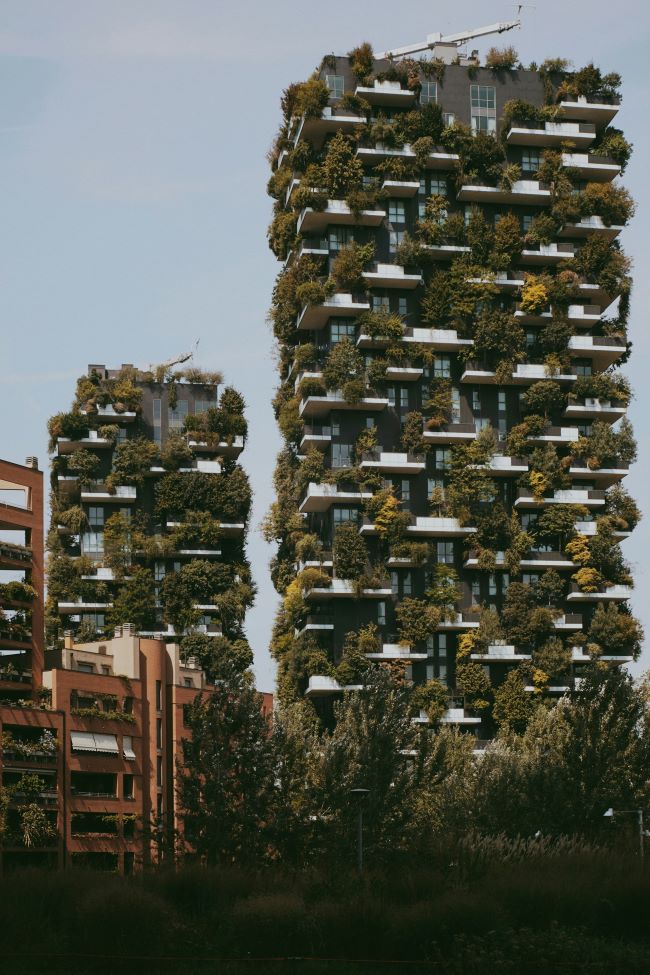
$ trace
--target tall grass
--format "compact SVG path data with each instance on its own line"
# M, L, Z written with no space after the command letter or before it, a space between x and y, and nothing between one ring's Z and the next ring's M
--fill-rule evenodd
M175 872L165 871L129 878L77 871L61 873L24 872L5 876L0 882L4 937L0 969L28 975L41 972L96 973L137 970L144 973L242 972L321 973L433 972L445 975L566 972L650 972L650 873L641 872L638 861L567 841L514 843L475 837L438 864L368 872L362 876L339 867L328 872L288 873L277 868L258 873L190 867ZM286 961L293 957L339 961Z

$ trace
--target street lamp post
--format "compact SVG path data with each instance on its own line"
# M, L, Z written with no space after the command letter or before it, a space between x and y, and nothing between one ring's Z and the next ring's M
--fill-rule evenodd
M358 805L357 828L357 868L360 874L363 872L363 801L368 795L370 790L362 788L350 789L350 794L356 798Z
M639 843L639 856L642 862L644 859L644 839L646 835L650 835L644 828L643 814L643 810L639 809L633 810L615 810L611 807L603 814L605 818L609 818L613 819L615 815L624 814L633 814L637 816Z

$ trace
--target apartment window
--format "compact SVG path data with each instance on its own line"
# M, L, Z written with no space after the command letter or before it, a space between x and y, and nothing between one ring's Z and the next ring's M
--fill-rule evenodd
M332 452L332 468L346 468L352 466L353 458L353 445L337 443L333 443L331 448Z
M335 506L333 509L333 521L334 525L345 524L358 521L358 511L354 508L348 508Z
M133 696L128 696L123 699L122 708L123 712L129 714L133 713Z
M340 420L337 414L333 413L331 419L331 434L334 438L340 436Z
M400 245L404 241L405 231L397 231L391 230L389 233L389 253L394 255Z
M454 545L453 541L438 541L436 547L437 560L439 563L450 564L454 564Z
M437 355L434 357L433 370L433 375L438 378L450 378L451 374L451 358L447 355Z
M78 661L76 667L79 672L88 673L94 673L95 671L94 664L82 661Z
M329 250L333 252L337 252L343 247L353 242L354 237L352 229L345 227L329 228Z
M436 195L447 196L448 192L447 185L447 179L440 177L432 177L430 180L430 191L431 195Z
M123 774L122 778L123 784L123 799L134 799L134 778L133 774Z
M507 407L506 391L499 389L498 392L498 412L505 412Z
M407 298L399 295L398 300L398 314L402 317L406 317L408 309Z
M166 571L165 563L161 561L156 561L154 564L154 581L159 583L162 582L165 577Z
M522 230L525 235L530 229L533 220L533 216L529 214L526 214L521 217Z
M436 103L437 101L437 82L426 81L422 83L420 95L420 104L425 105L423 104Z
M399 596L399 579L397 571L391 571L390 575L391 587L392 594L395 596Z
M578 430L580 435L584 437L590 437L593 432L593 424L590 420L590 422L578 423L576 426Z
M574 371L577 376L592 376L592 363L590 360L582 359L576 359L574 362Z
M184 686L187 687L191 687L193 686L192 679L190 678L184 678Z
M401 501L410 501L411 497L410 486L410 481L407 479L401 479Z
M400 410L408 410L409 406L409 392L407 388L400 388Z
M474 389L472 391L472 412L475 414L480 413L481 409L481 397L480 390Z
M522 575L522 582L527 585L536 585L539 581L539 573L532 572L524 573Z
M496 577L494 573L490 573L488 577L488 596L495 596L497 593L497 584Z
M428 477L427 484L428 498L431 499L434 491L440 490L444 491L444 481L442 478L434 477Z
M523 172L532 173L536 173L541 165L541 153L539 149L525 148L522 153L522 157L521 168Z
M325 82L331 94L331 98L339 98L343 96L344 92L344 76L326 74L325 78Z
M390 385L387 389L387 395L389 406L394 408L396 404L396 388Z
M456 121L456 117L454 113L443 113L443 120L445 127L449 127L454 125Z
M388 296L372 295L371 300L372 309L374 312L383 311L389 312L390 308L390 301Z
M475 424L477 433L490 427L491 427L491 422L489 418L475 418Z
M174 408L170 407L168 411L168 425L170 430L177 430L182 428L184 421L188 414L189 410L189 404L187 400L182 400L178 399Z
M376 425L374 417L366 417L365 420L365 425L366 429L375 429Z
M90 506L88 510L88 520L90 527L96 529L104 526L104 507Z
M162 419L161 421L162 413L162 402L160 398L153 398L153 424L154 440L160 447L162 438Z
M452 453L450 448L435 448L434 455L434 465L437 470L449 471L451 466Z
M133 749L133 736L123 735L122 741L122 745L123 757L128 760L134 760L136 757L135 753Z
M156 762L156 783L158 787L162 787L163 783L163 757L158 754Z
M386 625L386 603L383 601L379 601L377 605L377 619L378 625Z
M105 626L105 613L85 613L80 615L80 622L85 623L94 628L95 632L100 632L104 630Z
M536 332L530 330L526 332L525 341L526 349L530 350L534 349L537 343L537 336Z
M452 387L451 392L451 419L452 423L459 423L461 419L461 413L460 390L456 387Z
M389 221L391 224L400 223L405 223L405 206L403 200L389 200L388 211Z
M157 797L157 819L162 820L164 810L163 799L163 795L158 793Z
M156 710L161 712L162 708L162 681L157 680L155 685L156 703Z
M471 116L471 127L473 132L479 132L496 133L496 87L487 85L470 85Z
M471 581L471 593L473 601L479 601L481 597L481 586L479 578L473 578Z
M338 321L332 321L330 327L330 345L337 344L345 339L354 342L356 337L356 327L354 322L340 320Z
M92 531L81 534L81 550L83 555L101 555L104 551L104 536L103 532Z
M156 720L156 745L157 749L162 749L163 727L162 720L159 716Z
M502 595L505 596L507 592L510 582L510 577L508 572L503 572L501 580L501 585Z

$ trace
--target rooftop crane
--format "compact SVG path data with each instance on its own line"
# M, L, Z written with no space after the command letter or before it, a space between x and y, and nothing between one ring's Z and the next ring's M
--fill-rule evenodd
M466 42L475 38L493 34L500 34L521 26L521 19L496 23L488 26L447 35L439 33L428 34L426 41L390 50L377 55L377 59L392 59L406 56L429 50L435 51L436 48L458 48Z

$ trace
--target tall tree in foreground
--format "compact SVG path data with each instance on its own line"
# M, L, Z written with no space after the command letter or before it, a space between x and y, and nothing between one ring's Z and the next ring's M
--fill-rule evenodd
M180 803L185 824L186 838L198 855L209 865L230 864L250 865L259 862L266 851L274 788L274 749L268 720L262 713L259 696L247 672L243 674L233 669L206 700L197 698L190 707L187 722L192 737L183 740L183 763L181 767Z

